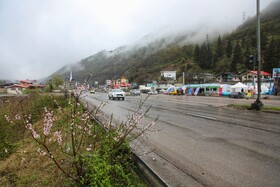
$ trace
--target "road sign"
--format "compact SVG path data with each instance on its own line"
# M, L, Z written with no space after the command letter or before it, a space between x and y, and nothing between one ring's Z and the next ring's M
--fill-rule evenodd
M280 68L273 68L273 75L272 76L273 78L280 77Z

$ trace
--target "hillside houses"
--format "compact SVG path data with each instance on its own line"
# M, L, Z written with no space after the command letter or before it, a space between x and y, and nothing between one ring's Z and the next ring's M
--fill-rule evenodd
M38 84L36 80L20 80L19 83L10 83L10 84L6 86L4 84L4 86L6 90L7 94L23 94L24 91L28 89L43 89L44 87L44 85L40 84Z
M240 73L241 81L244 82L251 82L255 80L257 80L257 78L258 72L256 71L249 71L245 72L241 74ZM271 79L272 77L273 76L269 73L264 71L261 71L261 75L260 77L262 81Z

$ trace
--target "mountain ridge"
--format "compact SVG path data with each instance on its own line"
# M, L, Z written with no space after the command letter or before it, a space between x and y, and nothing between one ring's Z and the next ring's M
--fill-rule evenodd
M237 72L248 69L253 65L248 64L248 56L254 53L255 41L255 17L249 19L239 26L233 32L223 34L221 37L217 31L211 33L199 32L180 33L176 35L172 35L161 37L151 40L152 36L148 34L137 43L130 45L119 47L111 51L104 50L83 59L77 63L63 67L54 73L61 75L65 78L69 77L70 71L73 71L73 75L74 79L81 82L92 72L92 81L96 81L104 83L106 79L114 79L123 76L127 77L131 82L146 83L155 80L160 80L160 71L169 69L176 70L179 76L184 72L190 74L194 74L202 72L216 73L233 70ZM266 38L263 44L263 50L264 60L267 60L266 54L272 40L276 40L276 44L279 45L280 33L279 35L280 25L280 2L276 1L261 12L261 29L263 38ZM231 41L232 49L231 54L228 59L225 55L218 57L216 53L217 49L218 38L222 38L222 51L226 52L226 45ZM195 58L195 51L197 47L199 49L201 58L205 56L206 52L202 53L203 49L208 50L208 56L212 60L208 62L201 62ZM238 48L238 45L241 45L239 61L233 63L236 53L235 48ZM272 68L264 64L264 67L268 70ZM274 53L278 53L280 47L279 47ZM208 63L209 68L204 64ZM234 65L236 67L231 69Z

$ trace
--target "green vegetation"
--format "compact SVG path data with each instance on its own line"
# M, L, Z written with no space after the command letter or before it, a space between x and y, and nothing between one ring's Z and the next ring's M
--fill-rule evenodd
M262 107L261 111L276 111L280 112L280 107L278 106L266 106L266 105ZM250 110L251 106L250 104L230 104L228 105L229 107L242 108Z
M62 86L64 84L64 80L62 76L58 75L52 75L51 79L49 81L46 85L46 88L45 88L47 92L48 92L55 90L60 90L60 87L58 86Z
M1 176L0 186L145 186L140 180L133 170L134 165L132 159L132 153L128 144L127 137L139 122L134 122L131 118L130 123L120 124L117 129L109 123L109 126L103 126L90 119L90 115L98 114L99 107L92 111L88 111L79 102L79 96L67 98L49 95L44 95L35 92L27 96L1 99L0 116L0 178ZM131 117L134 119L141 119L145 113L138 116L139 110L138 113ZM136 137L144 132L142 129L136 136Z

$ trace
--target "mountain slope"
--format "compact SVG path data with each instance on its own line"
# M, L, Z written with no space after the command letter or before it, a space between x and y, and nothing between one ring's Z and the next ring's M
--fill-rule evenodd
M208 34L203 38L207 38L204 42L200 39L202 34L197 32L179 34L175 36L167 36L158 38L151 41L148 35L138 43L131 46L126 46L120 47L112 51L102 51L96 54L86 58L75 64L67 67L63 67L54 73L69 77L70 71L73 71L73 78L78 81L84 81L89 74L92 73L91 81L98 81L102 84L107 79L114 79L124 76L132 82L136 82L142 84L156 80L160 81L160 71L165 70L176 70L179 80L182 78L182 71L190 75L203 72L214 73L219 73L225 71L230 71L241 72L249 69L253 69L253 64L249 63L249 56L255 54L256 38L256 19L255 17L248 20L233 32L223 36L218 40L218 34L210 34L211 42L209 42ZM263 69L270 72L274 66L280 66L280 11L280 1L275 1L261 13L262 54Z

